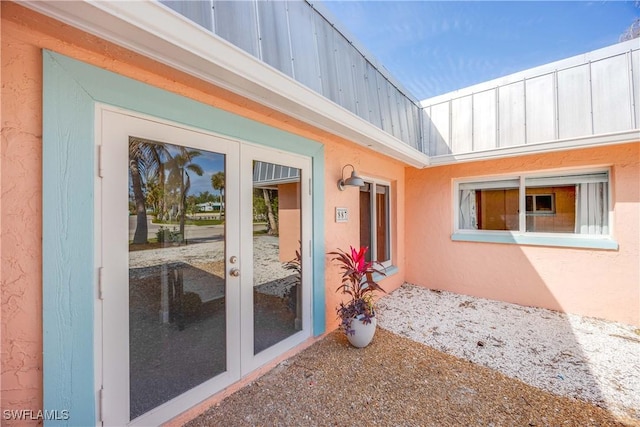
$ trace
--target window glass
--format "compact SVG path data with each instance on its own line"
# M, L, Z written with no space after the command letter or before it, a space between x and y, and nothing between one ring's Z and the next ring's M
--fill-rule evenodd
M535 232L574 233L575 229L576 209L576 198L575 200L576 188L575 184L567 186L541 187L526 187L526 232Z
M512 230L517 231L519 227L519 185L518 180L505 180L464 184L460 184L459 205L459 228L473 230Z
M371 250L372 244L372 238L371 234L372 222L371 223L372 213L371 209L372 201L371 195L372 185L373 184L365 182L364 186L360 188L359 204L360 214L360 246L371 248L365 255L366 261L371 261L371 258L373 250Z
M598 182L596 183L583 183L576 185L577 202L576 203L576 224L575 233L583 234L602 235L609 234L608 221L608 183L604 182Z
M607 171L600 172L529 177L525 177L526 195L536 195L535 203L539 194L552 195L554 205L551 211L527 212L526 231L535 232L569 233L595 235L604 235L609 234L608 221L608 191L609 181Z
M377 184L376 187L376 261L381 262L390 260L389 247L389 186Z
M366 255L366 261L374 260L381 263L388 263L391 261L390 224L390 185L383 183L379 183L372 181L367 181L363 187L360 187L360 245L370 248Z
M491 181L467 182L458 184L458 230L498 230L545 233L564 233L594 235L605 235L609 234L608 221L608 172L602 172L540 176L525 176L515 179ZM524 181L524 199L520 200L520 181ZM521 230L520 213L524 215L522 222L525 229Z

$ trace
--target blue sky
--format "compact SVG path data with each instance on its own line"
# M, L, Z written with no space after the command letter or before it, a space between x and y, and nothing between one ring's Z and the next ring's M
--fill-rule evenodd
M346 1L324 0L324 5L353 36L413 95L421 100L537 66L594 50L617 43L620 35L640 16L640 1L364 1L358 0Z
M214 190L211 184L211 176L220 171L224 171L225 156L222 154L202 150L198 150L202 154L193 159L193 163L199 165L203 170L203 175L199 176L192 171L189 171L191 186L189 193L189 195L198 195L199 193L207 191L212 194L219 195L219 190ZM167 144L167 148L172 155L180 154L178 150L173 144Z
M214 190L211 184L211 176L220 171L224 171L224 155L203 151L201 149L202 155L193 160L203 168L204 173L201 177L194 173L190 173L191 187L189 194L198 195L199 193L207 191L216 196L220 194L219 190Z

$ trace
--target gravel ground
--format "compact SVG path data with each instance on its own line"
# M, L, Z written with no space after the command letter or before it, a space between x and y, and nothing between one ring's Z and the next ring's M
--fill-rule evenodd
M200 267L214 263L220 263L220 268L215 273L221 276L224 272L224 264L225 251L224 242L220 240L199 242L181 246L172 246L156 249L129 252L129 264L130 268L140 269L157 266L178 261L192 265L196 267ZM254 281L256 285L268 283L280 279L285 279L291 276L291 271L285 269L278 257L279 251L277 236L261 235L253 237L254 263ZM291 284L287 282L287 284L280 286L271 285L270 289L266 289L266 293L282 296L284 290Z
M379 301L379 327L373 342L364 350L351 347L344 336L335 331L189 422L186 426L325 425L343 426L364 425L425 426L478 425L489 426L640 426L639 404L640 338L638 331L628 326L491 301L405 285Z
M379 325L391 331L457 357L500 371L506 375L555 394L581 399L606 408L616 414L640 420L640 330L627 325L536 308L526 307L423 288L406 284L379 302Z

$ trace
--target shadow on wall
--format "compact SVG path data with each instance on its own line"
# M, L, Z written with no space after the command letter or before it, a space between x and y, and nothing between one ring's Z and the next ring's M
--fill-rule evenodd
M421 110L422 117L423 135L424 135L422 151L430 156L437 156L454 154L447 141L450 137L445 138L438 128L438 122L442 127L446 122L446 128L448 131L449 123L448 103L445 103L440 106L431 106Z
M428 288L454 292L460 297L452 301L433 291L423 305L421 315L413 318L412 333L423 334L434 347L500 370L506 369L509 375L549 391L587 400L640 421L640 375L637 368L640 351L640 337L632 326L563 314L556 311L600 313L612 317L629 318L637 308L637 276L632 273L638 246L637 237L618 235L621 250L616 252L451 241L452 223L451 181L452 177L506 172L543 165L548 168L560 162L565 168L582 161L581 156L593 161L605 162L605 148L572 152L571 156L530 156L520 159L441 167L407 173L406 212L420 213L406 216L407 244L407 281ZM615 218L624 218L627 227L638 215L638 184L623 187L623 179L637 177L637 164L628 158L637 152L637 144L616 149L621 159L613 170L617 180L614 184ZM547 309L541 309L476 299L463 294ZM414 297L407 296L396 309L408 310ZM615 313L611 308L626 304L624 313ZM609 147L608 162L614 161L613 149ZM619 272L612 271L610 267L615 262ZM616 288L608 287L607 283L616 283ZM628 227L625 233L638 232Z

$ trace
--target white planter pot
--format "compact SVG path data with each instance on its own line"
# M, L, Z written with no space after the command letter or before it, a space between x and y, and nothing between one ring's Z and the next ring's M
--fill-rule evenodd
M351 324L351 328L356 332L353 334L347 334L348 341L354 346L359 348L366 347L372 340L376 330L377 320L375 316L371 318L371 323L365 324L360 320L356 318L352 319Z

